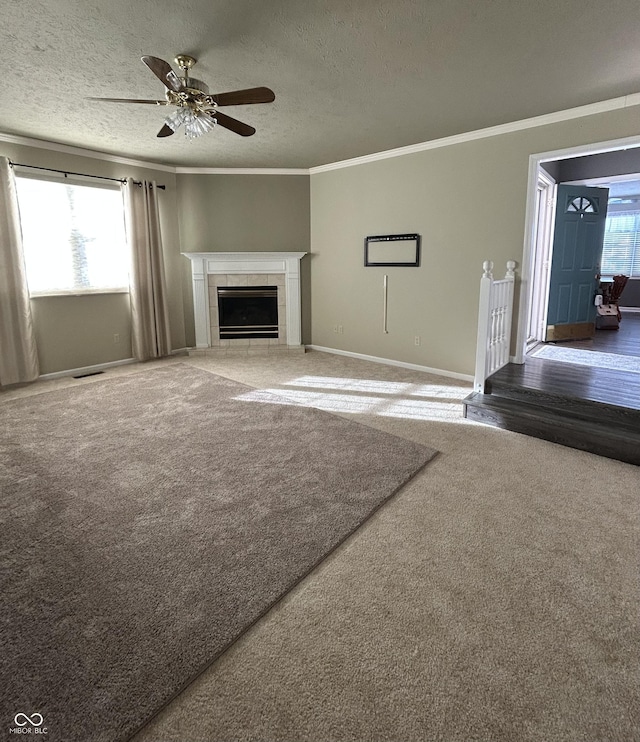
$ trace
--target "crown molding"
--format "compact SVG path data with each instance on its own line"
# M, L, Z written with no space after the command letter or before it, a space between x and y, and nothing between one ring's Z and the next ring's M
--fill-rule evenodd
M127 158L95 150L86 149L64 144L10 134L0 132L0 142L54 151L72 155L87 157L135 167L139 167L177 174L204 174L245 175L309 175L309 169L305 168L215 168L179 167L166 165L154 162Z
M64 144L14 135L0 132L0 142L37 148L112 162L135 167L139 167L177 174L263 175L311 175L426 151L565 121L640 105L640 92L629 95L539 116L393 149L323 165L306 168L213 168L179 167L123 157L95 150L86 149Z
M195 174L199 175L210 174L233 175L310 175L309 168L211 168L205 167L201 168L187 167L175 167L176 174Z
M309 168L310 175L338 169L346 168L402 156L459 144L481 139L515 132L596 114L640 105L640 92L629 95L565 110L508 123L451 136L385 151L328 164Z
M152 162L127 158L95 150L86 149L64 144L14 135L0 132L0 142L42 149L107 161L131 166L157 170L171 173L175 173L175 167Z

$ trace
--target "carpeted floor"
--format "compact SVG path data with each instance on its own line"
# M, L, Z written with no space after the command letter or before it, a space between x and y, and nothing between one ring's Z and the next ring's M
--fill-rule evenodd
M0 683L4 720L41 715L50 740L111 742L127 739L428 462L435 450L324 412L286 404L277 396L263 395L258 404L247 397L251 390L239 383L184 364L173 365L14 399L0 403L0 490L4 513L0 551L4 568Z
M639 740L640 592L638 582L640 468L464 420L460 401L469 393L471 384L323 353L289 357L231 356L217 360L189 359L189 363L252 386L255 401L271 388L298 404L316 405L349 419L440 450L438 456L258 622L134 738L136 742L319 742L468 742L631 742ZM81 381L60 380L13 392L13 396L38 393L38 388L97 383L88 379ZM130 373L138 369L121 368L108 374Z
M277 359L242 357L193 362L260 389L277 389L297 404L315 405L416 442L429 443L441 451L422 476L416 477L231 648L135 738L135 742L433 742L632 742L640 740L639 663L640 657L638 555L640 468L463 420L460 401L469 393L471 384L313 351L300 358Z

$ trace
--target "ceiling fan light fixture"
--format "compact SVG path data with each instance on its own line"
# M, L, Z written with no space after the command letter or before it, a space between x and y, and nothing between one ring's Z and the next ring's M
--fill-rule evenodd
M216 119L203 112L191 112L191 116L184 122L185 136L189 139L196 138L214 129L217 123Z
M165 105L175 106L177 110L166 118L163 126L156 136L160 138L165 138L174 134L183 125L187 139L197 138L219 126L244 137L252 136L256 132L255 128L219 111L218 106L239 106L271 102L275 100L275 95L272 90L266 87L257 87L210 95L208 86L202 81L189 75L190 70L197 60L189 55L177 55L176 62L184 75L178 76L166 61L153 56L142 56L142 62L165 86L165 101L159 100L108 98L93 98L89 99L108 102Z
M189 113L188 109L180 107L166 118L165 124L169 127L175 132L183 123L185 123Z
M165 124L175 132L181 125L184 126L185 136L189 139L193 139L199 137L215 128L217 120L203 111L195 111L187 107L181 107L165 119Z

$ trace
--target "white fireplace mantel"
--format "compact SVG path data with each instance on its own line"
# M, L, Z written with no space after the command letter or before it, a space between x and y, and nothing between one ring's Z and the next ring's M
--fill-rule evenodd
M300 260L307 252L218 252L196 253L181 253L191 261L196 343L196 348L207 348L211 346L211 332L209 303L208 276L212 274L284 274L285 282L287 341L289 346L301 346Z

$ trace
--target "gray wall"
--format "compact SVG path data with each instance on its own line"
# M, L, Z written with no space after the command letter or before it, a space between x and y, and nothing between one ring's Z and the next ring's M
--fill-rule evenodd
M306 175L240 175L198 174L177 176L180 241L184 252L269 251L310 251L310 178ZM182 270L186 337L189 345L195 344L193 317L190 262L182 256ZM305 257L301 262L302 314L302 336L305 343L311 342L309 257Z
M640 279L630 279L627 284L620 298L619 304L623 307L640 307Z
M554 124L356 166L311 175L312 228L312 343L471 375L474 368L479 287L483 259L494 260L496 274L502 276L507 259L515 259L522 266L528 167L530 154L637 135L640 112L637 107ZM422 235L423 255L421 268L364 268L363 263L363 240L366 235L417 232ZM389 335L382 332L382 275L389 274ZM342 324L345 334L333 333L334 324ZM516 307L518 312L520 284L516 285ZM421 337L421 346L414 346L414 336Z
M267 251L297 251L309 249L309 175L177 175L180 241L184 252Z
M640 148L629 149L564 160L557 162L558 172L557 182L562 182L621 175L640 173ZM546 163L551 167L555 163Z
M189 261L180 254L184 251L271 251L308 251L310 243L310 214L309 176L233 175L176 176L173 172L129 165L33 147L0 143L0 153L19 163L116 178L145 178L166 185L166 191L160 191L161 221L168 292L172 347L177 350L194 344L193 315ZM97 294L93 295L40 297L32 299L32 309L41 370L43 374L131 358L129 294ZM310 286L309 263L302 261L303 316L303 340L310 343ZM119 342L114 342L114 335L119 335Z
M119 360L131 357L129 294L96 294L80 296L58 296L34 298L31 302L40 362L40 373L44 374ZM162 221L161 225L167 271L167 284L172 347L185 348L184 313L176 197L176 174L147 167L139 167L44 149L0 142L0 154L8 157L14 162L107 177L155 180L166 185L166 191L160 191ZM114 343L113 334L120 334L120 343Z
M167 185L162 198L162 220L173 348L193 345L193 317L189 261L179 254L183 251L312 251L303 261L303 341L465 374L473 374L476 336L478 291L483 259L492 259L500 276L508 259L522 261L528 164L530 154L637 135L640 111L635 107L360 165L306 176L248 175L182 175L35 148L0 143L0 152L19 162L100 175L154 179ZM43 373L116 360L129 356L127 295L36 298L32 300ZM424 243L421 268L363 268L363 239L369 234L420 232ZM382 277L389 274L389 335L382 334ZM334 325L343 325L344 334L333 333ZM120 334L120 344L113 343L114 332ZM516 308L518 312L520 287L517 283ZM421 337L421 345L414 346L414 336Z
M541 163L540 167L544 170L557 182L561 179L561 173L560 162L556 161Z
M45 296L32 299L32 312L41 373L73 369L131 358L131 327L129 293L68 296ZM114 342L114 335L119 335L119 342Z

